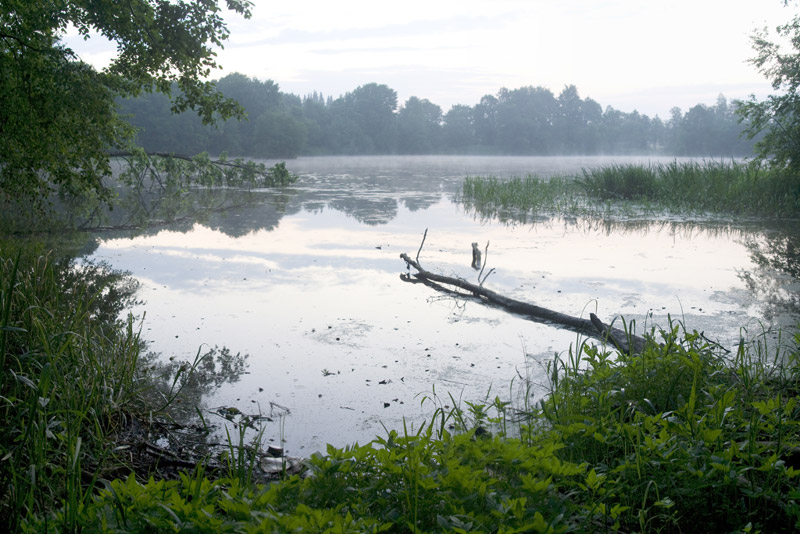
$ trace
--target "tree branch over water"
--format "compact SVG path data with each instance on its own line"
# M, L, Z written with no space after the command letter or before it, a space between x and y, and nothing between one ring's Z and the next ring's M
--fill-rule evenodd
M210 214L252 204L255 200L252 190L289 185L298 178L288 171L282 161L269 168L263 163L239 158L230 160L224 155L214 159L204 152L194 157L178 154L149 152L139 149L115 154L122 162L122 167L117 177L118 184L122 186L113 205L117 204L124 217L109 225L105 223L99 204L94 207L80 227L96 229L131 229L157 226L195 219L201 219Z

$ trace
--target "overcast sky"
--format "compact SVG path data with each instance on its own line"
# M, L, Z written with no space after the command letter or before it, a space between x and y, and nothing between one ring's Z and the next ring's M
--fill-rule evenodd
M749 38L754 29L786 23L797 9L777 0L406 0L397 3L375 0L255 0L251 20L233 14L226 16L232 36L218 57L223 68L215 78L234 71L277 82L282 91L302 95L316 91L335 98L368 82L384 83L398 92L399 105L412 96L429 99L447 111L453 104L475 105L485 94L496 94L501 87L544 86L557 95L565 85L575 85L581 95L626 112L634 111L667 119L674 105L685 111L697 103L713 105L721 92L730 100L754 93L761 98L771 91L769 84L747 61L753 54Z

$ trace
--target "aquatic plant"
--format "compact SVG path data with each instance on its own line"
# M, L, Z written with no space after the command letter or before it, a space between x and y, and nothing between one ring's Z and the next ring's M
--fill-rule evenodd
M458 200L477 212L484 215L505 218L523 218L529 213L544 215L560 213L583 213L587 207L586 199L581 190L572 179L564 177L554 177L545 179L529 174L526 178L515 177L505 180L493 176L483 177L466 177L463 183L461 193L457 196Z
M589 197L601 200L628 200L652 203L662 210L680 213L688 212L699 213L706 212L776 217L797 217L800 213L800 192L784 171L766 168L760 165L731 161L675 162L645 166L632 164L615 165L582 171L583 175L577 181Z
M592 216L597 217L630 214L655 216L666 213L685 215L694 214L743 215L782 218L800 217L800 191L786 171L733 161L675 162L654 165L618 164L583 170L581 176L544 179L533 176L503 180L491 176L465 178L459 200L469 208L486 217L524 221L536 215Z

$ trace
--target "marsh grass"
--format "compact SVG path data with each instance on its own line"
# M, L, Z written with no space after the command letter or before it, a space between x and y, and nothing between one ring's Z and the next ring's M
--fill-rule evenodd
M784 218L800 218L800 187L796 178L786 172L752 164L733 162L711 161L707 162L674 162L654 165L618 164L583 170L580 176L543 179L532 176L502 180L495 177L468 177L464 182L459 200L469 208L486 217L525 220L532 215L598 216L670 212L678 214L706 215L711 214L761 216Z
M753 164L713 161L709 162L675 162L646 166L632 164L611 166L584 171L578 182L590 196L604 200L629 200L655 203L671 211L682 212L707 212L784 217L797 217L800 213L800 189L796 180L786 172Z
M523 178L515 177L505 180L493 176L483 177L466 177L463 183L461 192L456 199L471 209L485 216L496 216L502 219L519 219L527 214L548 215L560 213L579 214L595 208L587 200L580 187L576 185L573 179L565 177L554 177L544 179L531 175Z

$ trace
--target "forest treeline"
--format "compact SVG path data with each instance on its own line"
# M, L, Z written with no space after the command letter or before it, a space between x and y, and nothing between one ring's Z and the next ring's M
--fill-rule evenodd
M547 88L529 86L511 90L502 87L496 95L486 95L474 106L456 105L446 112L430 101L413 96L400 106L395 89L372 82L336 98L315 93L303 97L282 92L273 80L261 81L238 73L218 79L216 86L226 96L239 101L247 113L247 121L230 120L206 127L195 113L171 114L169 97L157 92L119 101L120 110L139 131L138 142L146 151L191 154L202 152L259 158L290 158L302 155L446 154L552 155L639 154L728 157L753 155L753 142L743 136L735 105L721 95L714 106L699 104L685 112L674 107L668 120L602 106L592 98L581 98L575 85L566 86L557 96Z

